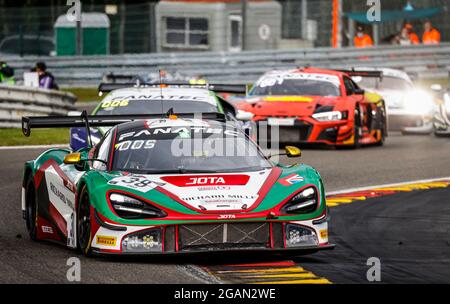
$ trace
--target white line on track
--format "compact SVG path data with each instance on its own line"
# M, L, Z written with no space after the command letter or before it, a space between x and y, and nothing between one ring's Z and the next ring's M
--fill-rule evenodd
M0 150L13 150L32 149L40 149L59 148L67 148L70 146L63 144L59 144L55 145L34 145L16 146L0 146Z
M441 178L424 179L420 180L416 180L403 182L387 184L378 185L361 187L352 188L341 190L329 192L326 193L326 195L330 195L343 194L353 192L371 190L371 189L387 187L393 187L405 185L410 184L420 183L435 182L445 180L450 180L450 177L439 177Z

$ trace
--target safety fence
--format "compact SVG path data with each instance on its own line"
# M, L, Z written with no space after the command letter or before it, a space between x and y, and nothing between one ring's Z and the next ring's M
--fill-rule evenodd
M176 72L189 77L201 76L210 81L220 81L228 83L241 82L252 82L265 72L274 69L284 69L309 66L326 68L385 67L401 69L420 78L438 78L447 77L450 69L450 42L436 46L389 46L360 49L350 47L341 49L323 48L288 50L229 52L200 52L135 54L102 56L42 57L6 57L7 62L16 70L16 74L19 81L23 72L27 71L38 61L45 61L50 72L54 74L60 86L97 86L102 79L104 75L111 73L131 76L156 72L161 69L171 72Z
M77 98L73 94L59 91L35 88L31 88L20 86L12 86L0 85L0 127L20 127L22 115L23 116L56 115L65 115L69 111L74 109L74 105Z

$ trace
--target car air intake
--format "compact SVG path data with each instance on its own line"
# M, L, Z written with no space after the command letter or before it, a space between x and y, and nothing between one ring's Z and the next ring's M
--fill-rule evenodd
M269 223L222 223L218 224L192 224L179 226L179 249L185 251L205 250L224 249L251 248L266 248L270 247L270 232Z

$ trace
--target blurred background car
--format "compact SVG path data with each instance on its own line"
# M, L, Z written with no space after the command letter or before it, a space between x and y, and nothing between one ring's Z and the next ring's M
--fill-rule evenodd
M445 89L439 84L435 84L430 87L436 96L435 99L437 106L434 113L433 120L433 130L435 135L439 137L444 136L450 136L450 87Z
M404 134L430 134L433 129L432 118L435 107L431 94L424 90L416 87L408 75L408 74L400 70L385 68L375 68L366 67L362 68L355 68L355 71L364 70L382 71L382 78L358 75L351 78L363 88L373 91L381 95L385 101L388 121L388 129L392 131L400 131Z
M0 54L5 55L18 55L22 56L26 55L45 56L51 56L55 54L55 43L53 37L48 37L36 35L12 35L8 36L1 40L0 45Z
M339 147L350 147L357 148L361 145L369 144L382 145L387 134L386 129L385 106L381 96L365 91L352 81L349 74L343 71L321 69L309 67L289 70L276 70L266 73L255 83L246 100L237 104L237 108L244 113L248 113L249 119L255 121L258 127L259 139L264 140L260 136L267 132L267 141L278 135L280 142L311 144L321 144ZM262 131L267 128L266 132Z

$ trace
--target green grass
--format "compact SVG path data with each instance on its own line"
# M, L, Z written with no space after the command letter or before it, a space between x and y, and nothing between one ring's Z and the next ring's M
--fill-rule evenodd
M60 90L67 92L69 92L77 96L78 100L76 101L81 102L91 102L98 101L102 100L103 97L98 96L98 89L96 88L63 88Z
M65 144L69 143L69 129L66 128L58 129L32 129L30 137L25 137L23 134L21 129L0 129L0 140L1 138L0 146L7 146L30 145L38 145L61 144Z

